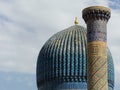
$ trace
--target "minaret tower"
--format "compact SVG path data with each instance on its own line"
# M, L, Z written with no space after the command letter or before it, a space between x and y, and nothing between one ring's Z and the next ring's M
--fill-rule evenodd
M85 8L83 11L83 18L87 25L87 49L88 47L87 56L88 54L87 59L87 76L88 90L108 90L108 67L107 62L108 64L107 57L107 29L106 25L110 17L110 11L111 13L110 9L102 6L90 6L92 7Z

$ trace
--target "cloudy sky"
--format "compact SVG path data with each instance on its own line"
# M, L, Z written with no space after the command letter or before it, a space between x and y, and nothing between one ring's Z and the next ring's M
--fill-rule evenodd
M120 63L119 59L120 57L119 53L120 47L120 29L119 31L120 25L120 1L118 0L0 0L0 90L37 90L36 85L36 63L39 51L46 41L55 33L73 25L74 25L74 18L77 16L79 20L79 24L85 27L87 27L86 26L81 16L82 16L81 13L84 8L89 6L96 5L100 5L105 6L111 8L112 12L112 15L110 21L109 19L108 28L108 44L113 56L115 69L115 90L119 90L120 86Z

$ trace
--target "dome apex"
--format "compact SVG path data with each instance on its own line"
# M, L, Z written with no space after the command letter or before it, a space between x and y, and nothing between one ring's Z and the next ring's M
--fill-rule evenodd
M76 16L75 19L74 24L77 25L78 25L79 21L78 23L78 18Z

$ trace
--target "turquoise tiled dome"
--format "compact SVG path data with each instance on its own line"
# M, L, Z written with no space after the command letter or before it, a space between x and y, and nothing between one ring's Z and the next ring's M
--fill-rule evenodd
M45 44L42 48L39 55L37 63L37 83L39 90L49 90L68 89L72 89L87 90L87 85L86 81L87 77L86 70L87 72L86 63L87 65L86 60L86 42L87 44L86 30L84 27L77 25L73 26L72 26L64 30L59 32L51 37ZM109 90L113 90L114 84L114 71L113 60L109 50L108 51L108 74Z

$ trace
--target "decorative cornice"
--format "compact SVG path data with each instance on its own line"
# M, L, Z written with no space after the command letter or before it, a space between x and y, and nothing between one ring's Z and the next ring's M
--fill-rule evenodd
M82 14L82 16L86 23L88 20L103 20L108 21L111 15L111 10L109 8L101 6L93 6L83 9Z

